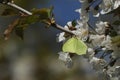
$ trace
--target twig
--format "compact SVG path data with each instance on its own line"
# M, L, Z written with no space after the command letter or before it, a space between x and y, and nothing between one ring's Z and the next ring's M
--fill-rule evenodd
M97 32L96 32L94 28L92 28L94 27L90 25L88 21L87 23L88 25L96 34L101 35Z
M27 14L28 15L32 15L32 13L24 9L13 3L9 2L6 4L21 11ZM65 32L71 34L72 35L76 35L74 33L69 30L67 30L61 26L55 23L51 24L51 26Z
M28 11L17 5L13 3L9 2L6 4L8 5L21 11L29 15L32 15L32 13Z
M53 27L65 32L71 34L71 35L75 35L73 32L64 28L58 24L57 24L54 23L50 25L53 26Z
M14 27L18 24L19 20L20 19L17 19L13 22L12 22L4 32L4 39L7 40L8 40L9 36L10 38L10 33L13 31Z

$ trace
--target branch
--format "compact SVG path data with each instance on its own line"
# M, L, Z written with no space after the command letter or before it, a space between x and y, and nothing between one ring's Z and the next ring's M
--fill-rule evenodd
M32 15L32 13L19 6L13 3L15 2L11 0L12 1L8 0L0 0L0 3L3 4L8 5L14 8L23 12L24 13L29 14L27 15Z
M99 35L101 35L97 32L96 32L92 25L91 26L89 22L87 22L88 25L94 32L95 33Z
M13 22L12 22L4 32L4 39L7 40L8 40L9 37L15 26L18 24L19 20L20 19L17 19Z
M13 3L9 2L6 4L8 5L21 11L29 15L32 15L32 13L26 10L21 7L20 7L17 5Z
M53 27L58 29L64 32L68 33L72 35L75 35L73 32L64 28L58 24L53 23L53 24L50 25L53 26Z
M26 13L28 15L32 15L32 13L24 9L13 3L9 2L6 4L21 11L24 13ZM76 35L72 32L73 31L67 30L61 26L55 23L52 23L51 26L64 32L68 33L72 35Z

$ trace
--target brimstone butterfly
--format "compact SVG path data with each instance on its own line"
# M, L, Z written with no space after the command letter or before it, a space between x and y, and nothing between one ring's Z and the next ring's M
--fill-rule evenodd
M76 37L73 37L71 38L64 43L62 48L63 52L66 52L75 53L79 55L86 54L87 48L86 44L81 40Z

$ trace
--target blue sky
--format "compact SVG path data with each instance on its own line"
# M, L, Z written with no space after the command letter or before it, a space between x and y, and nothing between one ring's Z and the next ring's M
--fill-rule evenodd
M41 7L48 7L52 5L53 7L54 5L54 10L55 18L58 24L61 24L63 26L69 21L76 19L79 19L79 13L75 12L76 9L80 8L80 5L79 0L49 0L51 1L47 3L49 4L42 6L38 6Z

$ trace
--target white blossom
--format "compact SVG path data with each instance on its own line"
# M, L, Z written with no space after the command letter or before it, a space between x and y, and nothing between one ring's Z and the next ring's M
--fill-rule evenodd
M113 0L103 0L101 6L100 6L102 10L101 9L101 14L105 14L111 11L112 10Z
M96 23L96 29L95 29L97 33L101 34L105 33L105 29L107 25L108 27L108 23L107 22L99 21Z
M65 36L64 38L65 32L61 32L58 37L57 40L59 42L61 42L65 40Z
M97 13L92 16L96 17L99 17L100 15L100 13Z
M80 13L80 19L84 21L85 22L87 22L89 19L89 14L86 9L87 8L89 4L87 0L79 0L81 3L82 1L81 8L76 10L76 12Z
M83 3L87 1L88 0L79 0L81 4L82 3Z
M100 13L92 7L90 9L91 13L92 11L93 17L99 17L100 15Z
M95 52L94 52L93 48L88 48L87 53L89 60L91 60L94 56Z
M112 45L111 42L111 38L108 34L108 37L107 35L101 43L101 46L103 46L108 49L111 50L112 48L111 49Z
M90 35L91 44L90 42L91 45L92 43L91 47L101 46L101 44L105 37L104 35L99 35L95 34L97 35Z
M111 11L118 8L120 5L120 0L103 0L102 4L100 5L101 9L102 9L100 13L103 14L109 13Z
M90 61L90 62L93 66L93 69L97 71L99 74L99 72L103 72L104 66L105 64L106 66L106 61L104 59L96 58L98 57L93 57Z
M71 68L73 66L73 62L71 58L70 57L69 53L61 52L57 53L59 54L59 59L65 62L65 65L68 67L66 68Z
M117 9L120 5L120 0L115 0L113 9Z
M90 60L90 64L91 64L93 69L97 72L103 74L106 70L106 66L107 64L109 68L108 60L109 60L113 58L118 58L120 57L119 50L120 52L120 48L115 44L117 43L112 43L112 39L111 35L105 35L106 31L106 29L110 27L108 23L109 22L110 22L110 26L112 24L109 20L107 21L100 21L100 17L98 22L97 20L95 24L96 26L95 30L97 34L93 33L90 30L89 32L89 28L88 24L91 13L92 11L92 17L96 17L103 16L100 14L105 14L110 12L115 9L117 9L120 5L120 0L101 0L99 3L99 0L92 0L91 4L90 2L89 4L88 0L79 0L81 3L81 8L77 9L76 12L78 12L80 15L80 20L77 20L77 25L76 25L74 30L71 30L75 35L73 36L75 36L87 44L88 47L87 54L85 57L87 57L88 63ZM65 62L68 68L69 67L72 65L72 59L70 57L69 53L60 52L59 55L59 59ZM72 22L73 21L69 21L65 26L64 28L68 30L70 30L70 26L71 27L73 27ZM59 41L63 41L67 39L64 36L65 33L63 32L64 33L60 33L59 37ZM119 34L119 26L117 26L117 28L115 27L116 32ZM98 53L97 52L96 47L99 47ZM103 57L103 59L97 57L99 56L99 57ZM106 57L110 59L107 60L106 61ZM97 7L95 6L99 6L98 9L96 9ZM110 77L111 75L113 73L110 73ZM95 51L96 49L96 54L95 55ZM113 54L108 54L108 53L112 53ZM99 55L99 52L100 53L102 54ZM111 29L110 34L112 31ZM113 20L111 21L116 21L114 20ZM112 25L113 27L115 26L113 25ZM115 66L115 65L116 64L112 65ZM109 71L109 69L108 67L108 71ZM96 5L93 4L95 3ZM114 77L113 79L115 79ZM117 77L116 79L118 79Z
M57 38L57 42L61 42L66 40L65 35L64 37L65 33L66 32L62 32L57 35L58 37ZM64 29L69 30L68 26L72 26L72 22L70 20L67 24L67 25L64 26Z
M84 41L86 41L88 36L88 24L83 21L77 21L78 24L75 26L77 30L74 30L73 33L80 39Z
M72 22L70 21L68 21L67 24L67 26L72 26Z
M88 54L93 55L95 53L93 49L92 48L88 48Z
M59 54L59 59L65 62L66 62L69 57L71 60L69 53L61 52L57 53Z
M120 66L116 66L116 68L120 68Z
M102 60L96 57L93 57L90 61L90 63L94 63L92 62L98 63L98 61Z

